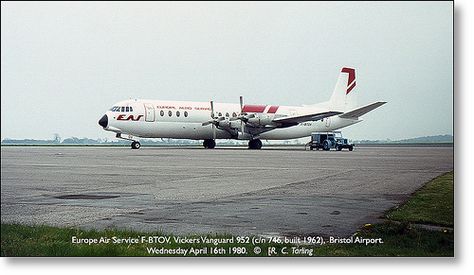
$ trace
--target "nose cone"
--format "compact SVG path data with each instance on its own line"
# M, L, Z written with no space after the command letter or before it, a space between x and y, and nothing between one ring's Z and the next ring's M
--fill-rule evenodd
M107 115L104 115L98 122L98 124L104 128L106 128L108 124L108 119Z

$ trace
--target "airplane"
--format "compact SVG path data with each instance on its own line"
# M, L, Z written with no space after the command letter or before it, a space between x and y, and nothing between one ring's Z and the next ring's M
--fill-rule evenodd
M225 139L248 140L248 149L261 149L262 145L261 140L282 140L306 137L310 136L312 132L323 131L334 131L361 122L361 116L381 106L387 102L379 101L356 108L355 93L354 89L356 85L355 68L343 67L340 72L337 82L329 101L310 105L294 106L262 105L246 105L240 95L240 104L208 102L171 101L136 99L127 100L118 102L101 117L98 123L104 130L117 133L115 137L131 141L131 149L139 149L141 145L137 138L168 138L202 140L204 148L211 149L216 147L215 139Z

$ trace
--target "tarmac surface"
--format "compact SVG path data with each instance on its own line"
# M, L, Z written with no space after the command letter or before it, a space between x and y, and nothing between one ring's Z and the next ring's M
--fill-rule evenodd
M225 148L210 150L198 148L169 148L143 147L136 151L125 147L14 147L1 146L1 223L42 224L65 227L134 229L140 231L161 231L174 234L217 233L300 236L349 236L364 224L378 222L384 211L402 203L415 191L431 179L445 172L453 170L453 147L360 147L352 151L305 151L301 148L268 148L260 150L249 150L242 148Z

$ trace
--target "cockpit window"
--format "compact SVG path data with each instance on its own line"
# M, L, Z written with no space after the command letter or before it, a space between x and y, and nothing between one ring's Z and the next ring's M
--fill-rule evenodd
M130 106L113 106L110 110L110 111L115 112L133 112L133 108Z

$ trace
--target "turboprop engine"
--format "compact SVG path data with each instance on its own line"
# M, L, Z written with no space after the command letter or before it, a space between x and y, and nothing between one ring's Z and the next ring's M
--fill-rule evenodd
M270 125L274 125L273 118L274 120L275 115L273 114L255 114L253 117L248 119L248 123L255 125L262 126Z
M230 128L234 129L239 128L241 127L241 123L240 121L230 120L227 118L218 122L218 126L222 128Z

